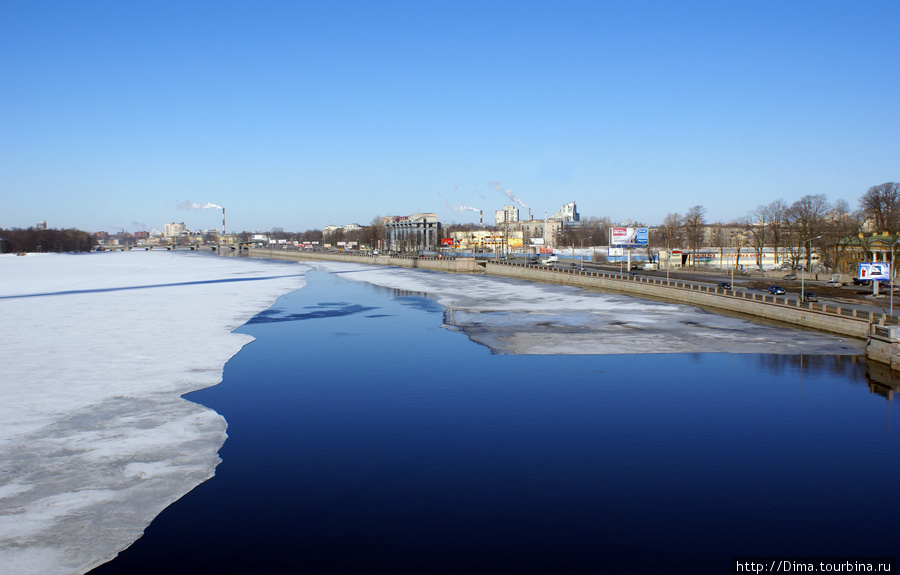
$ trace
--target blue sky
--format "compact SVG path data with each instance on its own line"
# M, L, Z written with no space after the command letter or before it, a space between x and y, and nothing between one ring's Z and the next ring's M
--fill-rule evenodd
M180 209L184 201L225 206L229 231L320 228L329 224L368 223L376 216L435 211L443 222L476 222L478 214L453 210L456 205L483 209L487 220L509 200L501 191L509 190L539 217L575 200L582 215L659 224L666 214L704 205L708 221L727 221L780 197L790 203L809 193L847 200L853 208L869 186L900 180L900 2L760 1L473 2L461 1L77 1L53 2L0 0L0 227L26 227L44 219L50 227L76 227L92 231L159 229L166 223L183 221L192 229L221 227L220 211Z

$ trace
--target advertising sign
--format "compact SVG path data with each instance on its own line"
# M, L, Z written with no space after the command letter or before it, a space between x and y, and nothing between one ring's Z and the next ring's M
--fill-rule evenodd
M619 256L624 256L624 252L625 252L624 248L619 247L617 248L611 247L609 248L608 249L608 254L610 257Z
M441 246L453 246L454 242L453 238L442 238Z
M646 246L648 243L648 228L629 228L616 227L610 229L610 246Z
M857 277L861 280L876 280L889 282L891 273L889 262L880 262L876 263L872 262L862 262L858 264L858 272Z
M540 245L544 245L544 239L542 238L530 238L531 245L536 246Z

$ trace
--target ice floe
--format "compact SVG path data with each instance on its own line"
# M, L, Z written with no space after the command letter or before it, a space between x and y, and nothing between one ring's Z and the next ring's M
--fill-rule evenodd
M231 332L286 293L304 286L304 265L179 252L140 252L72 255L42 254L0 257L0 447L0 563L4 574L82 573L106 561L133 542L160 511L212 475L219 460L217 452L226 438L226 421L214 411L181 398L182 394L219 383L224 364L253 338Z
M503 354L630 354L719 352L724 353L824 354L859 354L863 342L816 332L772 326L708 312L692 306L658 302L615 294L593 292L577 288L477 275L457 275L403 268L335 262L315 262L312 267L351 279L395 289L433 294L445 308L444 321L447 326L461 330L473 340Z

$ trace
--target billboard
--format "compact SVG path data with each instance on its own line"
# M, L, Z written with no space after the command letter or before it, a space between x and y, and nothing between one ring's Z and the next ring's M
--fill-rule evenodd
M453 246L454 242L453 238L442 238L442 242L441 245L444 246Z
M880 262L876 263L872 262L862 262L858 264L858 272L857 277L861 280L876 280L888 282L890 281L891 271L889 262Z
M610 246L646 246L648 243L648 228L643 228L619 227L610 228Z

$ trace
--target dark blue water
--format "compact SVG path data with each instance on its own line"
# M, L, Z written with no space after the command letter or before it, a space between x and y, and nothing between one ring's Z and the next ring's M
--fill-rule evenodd
M134 546L95 573L727 573L733 556L770 555L886 556L896 554L900 505L894 488L900 471L897 400L871 391L861 358L746 355L500 356L441 326L442 308L424 295L393 292L314 271L306 288L288 296L239 330L257 338L226 365L223 384L186 396L223 414L230 425L217 475L163 512Z

